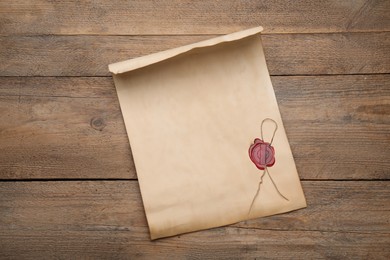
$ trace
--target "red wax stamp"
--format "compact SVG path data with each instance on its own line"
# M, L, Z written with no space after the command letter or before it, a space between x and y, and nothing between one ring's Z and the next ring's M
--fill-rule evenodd
M263 170L267 167L270 167L274 165L275 161L275 152L273 146L272 147L270 143L265 142L262 140L258 138L254 139L254 143L250 146L249 151L249 156L251 160L256 166L258 169Z

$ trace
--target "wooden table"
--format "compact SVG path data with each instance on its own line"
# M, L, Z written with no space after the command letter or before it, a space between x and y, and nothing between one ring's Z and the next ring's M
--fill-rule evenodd
M278 1L93 1L36 1L4 0L0 5L0 258L10 259L47 258L71 259L86 258L164 258L214 259L219 258L331 258L390 259L390 1ZM286 214L242 222L228 226L154 241L150 241L135 170L113 82L107 68L109 63L140 56L252 27L258 25L265 27L263 38L265 53L281 112L308 202L306 209Z

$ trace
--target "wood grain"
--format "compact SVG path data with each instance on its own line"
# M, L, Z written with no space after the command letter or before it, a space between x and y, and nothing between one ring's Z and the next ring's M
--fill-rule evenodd
M388 160L390 153L390 75L356 75L304 77L300 76L286 77L272 77L275 91L283 120L300 176L305 179L323 179L319 176L327 176L326 179L390 179L390 165Z
M0 77L0 169L0 179L27 179L42 178L57 179L76 178L103 179L118 178L137 178L114 86L111 77ZM379 75L309 76L276 76L272 78L281 113L300 175L301 179L389 179L390 130L390 74Z
M223 0L190 1L186 0L104 1L0 0L0 259L234 259L390 259L390 159L390 0L275 1L251 0L245 1ZM264 26L263 44L277 99L308 203L308 208L293 212L150 242L133 161L113 83L107 68L108 64L207 39L259 25Z
M150 242L137 181L106 181L60 182L0 182L0 207L2 211L0 215L0 258L27 258L135 258L197 258L201 259L234 258L358 258L385 259L390 257L390 229L388 221L390 217L390 195L389 182L364 182L304 181L303 185L308 201L308 208L286 214L246 221L231 225Z
M0 37L0 60L5 61L0 64L0 76L109 76L108 64L196 42L214 37L210 35L203 35L199 36L18 36ZM286 34L262 35L266 58L269 69L271 75L297 75L390 73L390 56L387 52L390 48L390 31L380 33L347 33L325 34Z
M4 178L22 179L33 178L135 178L135 172L130 149L114 87L111 78L25 78L1 78L2 94L6 93L9 95L0 96L0 175Z
M333 32L390 31L390 2L385 0L367 1L363 0L351 1L340 1L336 0L315 2L308 0L288 2L280 0L276 1L258 1L254 0L244 1L223 0L193 1L168 0L162 1L86 1L53 1L45 0L35 1L8 0L0 2L0 34L6 35L13 34L83 34L116 35L205 34L223 34L260 25L264 26L266 33L294 33Z

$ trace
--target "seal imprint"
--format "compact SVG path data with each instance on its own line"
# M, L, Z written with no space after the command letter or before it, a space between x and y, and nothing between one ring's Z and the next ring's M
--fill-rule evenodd
M249 151L249 156L251 160L256 166L258 169L263 170L267 167L272 167L275 163L275 151L273 145L272 147L270 143L265 142L262 140L258 138L254 139L254 143L250 146Z

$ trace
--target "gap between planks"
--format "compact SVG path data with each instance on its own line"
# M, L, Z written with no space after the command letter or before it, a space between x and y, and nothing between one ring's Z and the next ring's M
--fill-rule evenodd
M54 37L59 36L57 37L70 36L68 37L76 36L97 37L95 36L114 37L172 37L181 36L185 37L198 36L208 36L213 37L224 36L230 33L218 33L212 34L214 33L182 34L99 34L95 33L87 34L83 33L77 34L60 34L62 33L54 34L20 34L16 34L0 34L0 37L19 37L17 36L24 37ZM370 31L342 31L320 32L322 31L314 32L316 31L310 32L279 32L275 33L269 32L261 32L261 35L297 35L320 34L328 35L333 34L357 34L380 33L386 33L390 32L390 30L372 30ZM254 28L252 27L248 27L247 29ZM238 31L234 31L233 33Z
M390 75L390 73L385 72L381 72L375 73L377 72L373 73L355 73L323 74L280 74L270 75L272 79L272 77L322 77L343 76L360 76L381 75ZM51 78L110 78L113 76L109 75L76 75L69 75L71 76L63 75L56 76L48 75L22 75L18 76L10 75L3 75L5 76L0 76L0 78L42 78L46 79ZM4 95L0 94L0 96L13 96L11 95ZM28 96L30 95L25 95ZM58 96L61 97L63 96Z
M103 178L99 179L99 178L95 179L89 178L68 178L70 179L62 178L37 178L35 179L0 179L0 183L3 182L108 182L123 181L136 182L139 180L136 178ZM359 179L300 179L301 182L379 182L385 182L390 181L390 179L377 179L375 178L371 179L367 179L361 178Z

